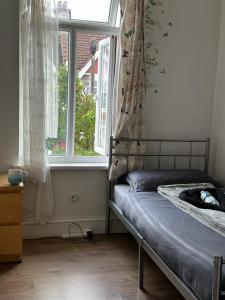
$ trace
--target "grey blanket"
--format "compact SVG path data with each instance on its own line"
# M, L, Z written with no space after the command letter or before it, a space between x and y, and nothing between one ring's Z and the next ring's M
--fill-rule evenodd
M207 209L201 209L196 207L191 204L179 199L179 194L183 191L191 189L201 188L203 189L210 188L214 188L213 184L207 183L203 183L199 184L187 184L169 185L159 186L158 191L161 195L165 197L175 205L208 227L213 230L225 237L225 213L220 211L213 210Z

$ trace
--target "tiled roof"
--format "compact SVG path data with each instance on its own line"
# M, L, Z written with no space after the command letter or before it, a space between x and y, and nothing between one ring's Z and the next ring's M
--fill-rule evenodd
M103 39L106 37L104 36L97 35L82 33L78 33L77 36L77 70L80 71L87 63L91 58L90 49L90 45L93 40L97 41L98 42ZM97 44L97 51L98 49L98 43Z
M61 51L62 59L62 64L65 61L67 61L69 56L68 45L68 33L66 32L62 32L61 30L60 35L60 47L59 47Z
M78 72L83 69L88 62L91 58L90 49L90 44L94 39L97 43L97 51L98 49L98 42L103 39L107 37L103 35L99 35L89 34L79 32L77 35L77 69ZM68 33L66 32L61 31L60 33L59 42L60 42L59 49L59 63L62 64L66 62L64 61L68 61L69 56L68 45ZM68 1L64 0L60 0L58 1L57 2L57 11L58 17L62 18L71 19L71 12L69 8L68 7Z
M98 42L107 37L103 35L98 35L82 33L77 33L77 70L80 71L88 62L91 58L90 49L90 45L93 40L97 41L97 51L98 49ZM61 58L63 63L64 62L68 60L69 53L68 50L68 34L65 32L60 32L60 47L62 58Z

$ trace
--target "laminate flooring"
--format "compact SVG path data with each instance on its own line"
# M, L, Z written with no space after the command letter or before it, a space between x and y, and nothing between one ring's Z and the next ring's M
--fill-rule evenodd
M145 255L145 262L144 291L138 290L137 263L137 257L138 249L136 241L128 234L116 234L111 236L107 239L103 239L96 242L88 242L84 239L74 240L63 240L59 238L48 238L33 240L24 240L23 245L23 261L19 264L5 263L0 264L0 300L91 300L182 300L183 298L147 255ZM101 239L101 236L97 236L96 239Z

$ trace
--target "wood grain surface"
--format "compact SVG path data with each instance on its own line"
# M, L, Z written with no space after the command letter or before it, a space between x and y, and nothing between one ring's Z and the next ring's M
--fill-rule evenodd
M123 234L119 235L113 235L108 238L95 242L88 242L85 240L73 240L79 244L74 244L69 240L62 240L58 238L49 238L34 240L25 240L23 244L24 249L23 254L23 262L20 264L0 264L0 300L57 300L61 299L66 300L164 300L180 300L184 299L180 295L167 279L150 259L146 254L145 259L145 290L141 292L138 288L137 273L137 245L135 240L128 234ZM96 239L101 239L101 236L97 236Z

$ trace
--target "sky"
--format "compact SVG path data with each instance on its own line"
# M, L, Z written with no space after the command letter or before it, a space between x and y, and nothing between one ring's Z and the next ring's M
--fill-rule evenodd
M71 15L72 19L89 20L94 21L107 22L108 20L110 5L111 0L68 0L68 6L71 10Z

